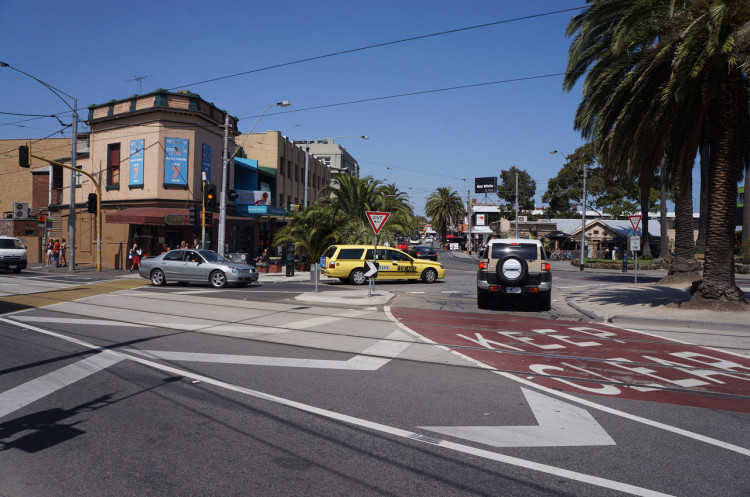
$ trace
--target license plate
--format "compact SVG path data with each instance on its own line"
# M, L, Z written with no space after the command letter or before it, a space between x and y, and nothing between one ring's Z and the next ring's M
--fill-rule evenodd
M15 269L18 267L15 265L9 265L9 268L11 269Z
M506 289L506 293L516 294L520 294L522 292L522 288L520 287L507 287Z

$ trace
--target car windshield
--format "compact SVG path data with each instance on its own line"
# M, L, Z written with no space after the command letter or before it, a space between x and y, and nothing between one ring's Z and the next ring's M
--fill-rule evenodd
M497 244L492 244L492 250L491 255L493 259L499 259L507 255L516 255L530 261L535 261L538 257L538 246L534 244L525 243L515 244L499 243Z
M24 248L20 240L16 239L9 239L0 239L0 249L22 249Z
M203 250L199 252L207 261L212 262L226 262L229 260L215 252L207 250Z

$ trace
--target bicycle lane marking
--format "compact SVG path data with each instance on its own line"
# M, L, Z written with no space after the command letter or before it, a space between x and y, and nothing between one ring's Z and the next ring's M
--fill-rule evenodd
M561 382L556 378L545 374L545 369L551 367L558 367L551 364L545 364L540 361L560 360L559 355L514 352L525 360L530 359L526 367L541 363L547 368L534 368L543 372L538 373L531 369L509 371L498 357L505 358L513 355L502 351L511 349L487 349L470 340L460 338L455 329L459 323L455 320L462 319L464 332L466 328L465 320L473 320L472 325L477 326L483 314L468 314L440 311L431 311L432 314L440 314L439 323L420 325L431 315L423 311L415 315L414 323L407 324L397 317L401 313L398 308L394 314L390 306L385 306L386 315L405 331L425 342L459 356L472 363L509 379L552 395L633 421L647 425L723 448L750 457L750 449L619 410L581 398L570 393L584 393L611 396L632 388L621 388L602 381L601 377L574 378L582 381L576 382L561 378L567 382ZM606 326L598 326L594 329L605 328L598 331L612 333L621 338L632 335L637 338L641 338L638 342L645 342L637 333ZM503 323L528 324L538 323L551 324L538 318L514 317ZM642 390L632 390L638 394L643 394L663 391L662 389L650 387L640 387ZM707 372L709 378L714 377L717 370L707 370L701 368L693 371ZM727 354L722 354L731 359L732 364L743 359ZM590 341L592 336L583 335L575 339ZM530 381L522 377L531 374L535 376L535 381ZM626 344L634 340L620 340L616 338L612 341ZM570 322L568 326L580 326L581 322ZM643 367L633 366L626 360L625 365L629 367ZM647 342L652 345L658 340L654 339ZM743 407L750 401L742 399ZM720 352L709 350L712 356ZM584 386L590 390L581 390L579 386ZM676 343L684 348L689 345ZM702 347L690 346L702 351ZM750 375L742 380L750 380ZM590 383L595 386L589 386L585 383ZM414 326L418 331L409 327ZM618 392L609 388L616 388Z

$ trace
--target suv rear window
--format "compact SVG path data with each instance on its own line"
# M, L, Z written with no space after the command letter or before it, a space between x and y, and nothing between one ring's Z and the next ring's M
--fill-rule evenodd
M19 240L15 239L6 238L4 239L0 239L0 249L22 249L24 248L22 244Z
M539 253L538 246L535 244L522 243L517 245L503 244L491 244L492 250L491 257L494 259L500 259L508 255L517 255L529 261L536 261L539 257Z
M341 249L337 257L337 260L361 260L364 250L363 248L350 248L348 249Z

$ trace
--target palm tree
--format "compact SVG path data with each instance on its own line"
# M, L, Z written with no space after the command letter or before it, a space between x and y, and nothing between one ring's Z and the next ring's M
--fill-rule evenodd
M462 200L456 191L448 187L440 187L428 197L425 207L425 214L432 219L432 223L437 232L441 233L442 240L446 240L447 231L448 227L458 220L462 219L465 214L465 209Z
M317 261L329 246L336 242L334 231L336 224L336 215L334 211L328 208L313 204L314 205L294 213L290 222L278 230L274 237L274 245L280 245L290 241L295 242L295 254L306 255L313 264Z
M750 63L750 9L746 0L705 0L701 2L682 0L589 0L589 7L570 21L567 34L576 36L570 48L565 87L569 90L585 74L584 95L576 116L576 127L595 143L600 156L615 170L625 171L633 177L652 178L662 156L666 154L665 170L683 185L695 159L698 147L705 141L709 144L709 205L704 274L693 301L744 301L743 293L734 282L733 235L736 186L744 167L750 160L750 118L746 76Z

